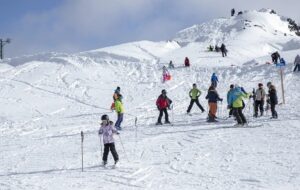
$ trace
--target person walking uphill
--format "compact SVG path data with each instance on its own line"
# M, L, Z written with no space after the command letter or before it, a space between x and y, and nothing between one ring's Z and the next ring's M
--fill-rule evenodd
M300 69L300 57L298 54L295 58L294 64L295 66L293 72L296 72L298 70L299 73Z
M123 120L124 113L124 109L123 104L121 100L122 100L122 96L121 95L116 99L115 104L115 110L117 114L117 120L115 124L115 126L117 130L121 130L122 128L121 129L121 124Z
M250 94L244 93L242 89L239 87L235 87L231 93L229 95L228 100L228 104L231 105L232 105L233 113L238 123L236 124L239 125L243 125L247 124L247 121L242 111L243 109L243 98L249 98Z
M254 117L258 117L258 107L260 110L260 115L263 116L264 108L264 103L266 94L264 88L263 90L263 85L264 84L260 83L258 84L258 88L255 93L255 112Z
M218 81L219 83L218 78L214 72L211 77L211 87L212 85L215 89L217 86Z
M166 90L162 90L161 94L158 98L156 102L156 105L159 111L159 115L158 120L156 124L157 125L162 125L161 119L162 119L163 114L165 114L165 124L170 124L169 117L168 118L168 113L167 109L170 109L170 106L172 102L167 96L167 94Z
M208 92L207 97L206 95L206 99L208 99L209 109L208 120L206 121L211 122L217 122L216 118L217 108L217 101L223 101L223 99L219 97L218 93L217 92L213 86L210 86Z
M117 130L113 127L113 122L109 120L109 119L108 115L102 115L101 119L102 121L101 126L98 133L99 135L103 135L104 150L103 154L103 158L102 158L104 167L107 163L107 161L109 150L110 150L115 162L115 166L119 160L119 157L115 148L113 134L119 134Z
M228 56L227 55L227 51L226 46L222 43L220 48L222 53L222 57Z
M203 112L205 111L201 104L199 102L199 98L201 94L201 91L198 89L196 84L193 84L193 88L190 90L189 95L191 99L190 104L187 110L188 115L189 114L192 108L194 103L196 103L196 104L201 110Z

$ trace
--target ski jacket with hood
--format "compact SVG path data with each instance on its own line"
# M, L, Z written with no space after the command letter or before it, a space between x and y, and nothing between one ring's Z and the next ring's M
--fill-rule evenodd
M110 143L114 143L113 133L114 134L118 134L118 133L114 126L113 127L113 123L114 122L110 121L109 122L107 125L101 124L101 126L99 130L99 135L103 135L103 143L106 144Z
M160 95L157 100L156 103L157 107L160 109L165 109L169 107L171 105L172 101L166 96Z
M214 82L218 82L218 78L215 73L211 76L211 81Z
M217 101L221 101L224 100L220 98L216 90L212 90L208 91L208 93L206 97L207 100L208 98L208 102L211 103L217 103Z
M230 106L231 104L233 108L242 108L243 106L243 98L249 98L250 94L246 93L245 93L240 89L242 88L237 87L233 89L231 93L229 93L228 99L228 103Z
M255 100L259 101L263 101L265 98L266 94L264 89L262 88L258 88L255 93L256 97Z
M115 102L115 109L118 114L124 113L124 109L123 104L120 100L121 99L117 99Z
M278 99L276 89L270 89L269 91L270 103L272 104L276 104L274 105L278 104Z

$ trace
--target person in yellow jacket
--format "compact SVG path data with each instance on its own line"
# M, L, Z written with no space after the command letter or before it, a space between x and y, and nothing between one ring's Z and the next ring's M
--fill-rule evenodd
M115 128L118 130L119 130L123 129L121 127L122 120L123 122L124 109L122 101L121 102L122 97L120 94L117 99L115 101L115 110L117 114L117 120L115 124Z
M189 114L192 108L194 103L196 103L196 104L201 110L203 112L205 111L201 104L199 102L198 98L200 97L201 93L202 92L198 89L196 84L194 82L193 86L194 87L190 90L189 95L191 99L190 104L187 110L187 114Z
M241 125L242 126L247 124L247 121L243 113L242 114L243 106L243 98L250 98L248 97L252 94L246 93L244 93L239 86L235 86L235 87L231 93L230 93L228 98L229 105L232 105L233 113L233 115L236 117L237 123L238 121L237 125Z

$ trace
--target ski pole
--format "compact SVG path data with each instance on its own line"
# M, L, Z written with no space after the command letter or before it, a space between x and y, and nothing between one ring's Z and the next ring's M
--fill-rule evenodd
M100 142L101 154L102 157L103 153L102 155L103 151L102 148L103 150L102 145L102 135L100 133L99 138L100 138Z
M137 143L137 117L135 117L135 140Z
M128 162L129 162L129 160L126 153L123 143L121 139L121 137L122 136L118 135L123 149L125 156Z
M82 173L83 171L83 147L84 135L82 130L81 132L81 152L82 166Z
M172 122L174 125L174 104L172 104Z

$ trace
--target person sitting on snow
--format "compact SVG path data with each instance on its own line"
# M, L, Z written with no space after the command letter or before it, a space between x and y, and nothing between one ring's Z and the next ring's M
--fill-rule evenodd
M163 74L162 72L163 82L164 82L168 80L170 80L170 76L171 76L167 68L165 67L167 66L163 66Z
M185 63L184 61L185 67L189 67L190 66L190 62L188 57L185 57Z
M175 68L173 63L171 59L169 63L169 68L172 69L174 69Z

